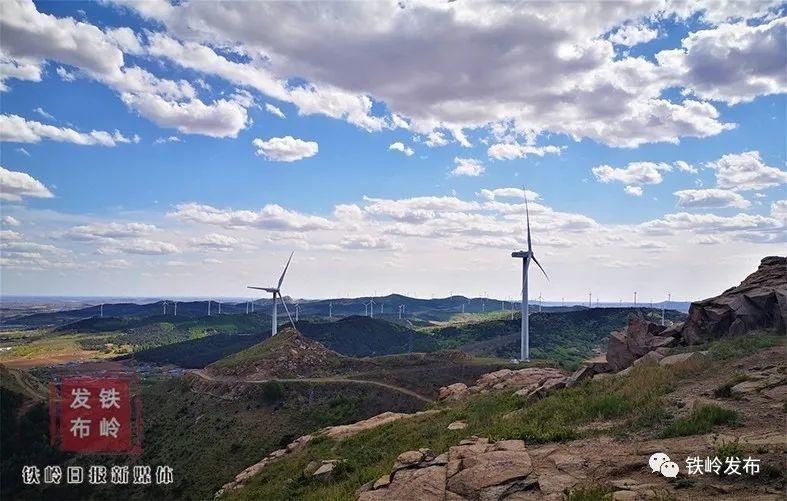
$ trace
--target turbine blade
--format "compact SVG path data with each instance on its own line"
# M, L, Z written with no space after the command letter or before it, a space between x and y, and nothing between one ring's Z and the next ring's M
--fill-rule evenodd
M527 234L528 251L532 253L531 236L529 218L529 212L527 196L526 188L523 185L523 194L525 199L526 211Z
M543 268L534 256L531 255L532 260L535 262L547 279L549 282L549 278L547 274Z
M258 290L261 290L272 293L276 291L278 289L272 288L263 287L247 286L247 288Z
M292 318L288 309L286 303L281 294L281 292L277 292L279 298L282 304L285 308L288 318L293 328L297 331L297 328L296 328Z
M279 288L280 289L287 270L291 260L294 253L294 251L292 251L290 256L288 260L281 276L279 280L277 288Z

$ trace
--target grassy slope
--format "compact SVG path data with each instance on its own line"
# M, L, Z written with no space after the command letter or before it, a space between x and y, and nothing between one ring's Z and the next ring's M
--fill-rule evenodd
M695 420L703 422L694 429L705 431L718 425L735 424L737 418L727 415L721 416L713 409L702 410L686 419L674 419L665 400L674 389L715 370L730 357L739 357L751 352L736 340L723 340L704 347L712 353L725 353L723 357L676 366L643 365L635 368L629 376L588 381L574 388L561 390L531 404L508 392L474 396L462 402L442 404L442 413L395 422L342 441L336 441L322 437L312 443L303 451L274 462L251 480L245 488L228 493L226 500L295 499L312 501L354 499L358 487L389 472L396 456L403 451L427 447L439 453L444 452L462 438L471 435L485 436L493 439L523 439L530 444L568 440L601 431L583 431L582 425L601 420L615 422L614 427L603 432L622 437L630 435L656 437L690 430ZM303 475L303 469L311 460L345 458L346 463L332 482L324 483ZM466 420L467 428L459 432L446 430L447 424L459 419ZM758 347L784 343L784 338L769 338L757 341Z
M301 435L325 426L358 421L387 410L410 412L419 409L423 402L383 388L341 384L309 384L231 385L201 382L187 377L143 383L144 452L138 458L122 456L75 456L54 451L48 444L48 416L45 404L34 405L18 419L19 410L27 398L9 388L1 387L2 431L3 446L0 458L3 499L210 499L215 491L246 467ZM168 488L123 486L102 488L66 486L45 491L21 486L19 472L24 464L102 465L125 464L169 465L174 467L176 483Z

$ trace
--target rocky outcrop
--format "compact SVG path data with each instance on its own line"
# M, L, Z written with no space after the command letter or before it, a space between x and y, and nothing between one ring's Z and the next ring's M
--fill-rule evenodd
M615 372L619 372L637 363L654 362L666 365L688 360L689 354L664 358L670 348L679 345L691 345L727 336L738 336L761 331L778 334L787 334L787 258L771 256L763 259L757 271L747 277L740 285L727 290L719 296L694 303L690 307L687 322L667 328L645 320L642 316L632 317L624 330L611 333L606 356L610 369Z
M532 367L516 370L504 369L482 375L473 386L469 387L462 383L456 383L439 389L439 400L458 400L472 394L501 390L517 390L517 394L525 396L540 388L544 391L558 388L564 386L568 376L565 372L558 369L545 367Z
M403 453L397 458L391 473L363 487L359 493L358 501L373 501L415 499L422 501L469 500L495 500L510 499L519 493L535 492L539 484L529 455L522 440L506 440L491 444L487 438L474 437L463 441L439 456L427 448Z
M625 329L618 332L613 332L609 340L606 358L611 370L617 372L633 364L635 360L660 347L674 344L674 338L660 335L665 331L666 327L645 320L641 315L631 317Z
M368 419L345 425L340 425L324 428L318 434L327 436L331 438L340 439L346 438L357 434L400 419L432 414L439 412L439 410L428 410L411 414L391 412L385 412L372 417Z
M770 256L763 259L757 271L750 275L739 285L728 290L716 297L693 303L689 310L689 315L681 331L682 340L689 344L695 344L706 340L729 336L745 335L750 332L763 330L781 334L787 334L787 257Z

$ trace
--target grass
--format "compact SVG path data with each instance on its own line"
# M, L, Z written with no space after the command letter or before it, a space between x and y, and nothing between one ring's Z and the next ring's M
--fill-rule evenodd
M627 427L633 428L649 421L661 404L660 397L670 390L673 377L669 368L654 366L637 367L627 378L611 378L583 383L575 387L558 391L530 404L512 393L493 393L474 396L466 400L439 407L439 413L402 420L338 441L322 437L311 443L303 452L285 457L262 470L245 488L228 494L227 499L299 499L317 501L328 499L354 499L357 487L377 479L389 471L396 457L404 451L427 447L438 453L444 452L464 437L471 435L488 437L492 440L523 439L530 444L570 440L582 436L581 425L601 420L619 420ZM302 470L311 460L344 459L346 463L341 475L326 484L303 475ZM447 430L448 423L462 419L468 426L460 432ZM604 499L575 497L569 499Z
M742 417L737 411L722 408L716 405L705 405L693 411L690 415L678 419L666 428L662 433L662 437L666 438L695 435L711 432L715 427L723 425L736 426L740 424Z
M731 458L743 458L745 453L743 447L738 439L735 440L723 441L715 447L715 452L716 456L722 459Z
M695 348L702 350L707 350L711 358L715 360L727 360L739 358L749 355L765 348L781 345L784 345L786 340L785 336L778 336L758 334L759 335L752 334L744 336L733 337L716 340Z

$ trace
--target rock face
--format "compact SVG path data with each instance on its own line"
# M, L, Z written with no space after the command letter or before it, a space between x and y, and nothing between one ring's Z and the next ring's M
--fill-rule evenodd
M619 332L613 332L609 340L606 358L611 369L617 372L633 364L635 360L645 355L656 348L669 343L672 338L658 336L667 328L647 321L642 316L633 316L629 321L625 329Z
M689 354L665 356L671 347L678 345L691 345L723 337L745 335L751 332L762 331L777 334L787 334L787 257L772 256L763 259L757 271L747 277L740 285L727 290L719 296L693 303L689 310L689 316L686 322L666 329L641 317L631 318L626 328L611 335L606 356L610 369L615 372L622 371L636 363L657 362L664 366L688 360Z
M752 331L764 330L782 334L787 333L787 257L771 256L763 259L757 271L750 275L739 285L728 290L716 297L693 303L689 310L689 316L681 331L682 340L689 344L694 344L710 339L715 339L726 336L744 335Z
M504 369L482 375L473 386L468 387L462 383L456 383L439 389L439 400L459 400L471 394L500 390L518 390L517 394L525 396L542 387L542 393L564 386L567 379L567 374L559 369L542 367L533 367L516 370Z
M407 500L431 501L458 500L493 500L512 499L518 493L536 493L538 483L530 457L521 440L507 440L489 444L488 439L473 437L449 449L447 453L437 456L427 449L402 453L397 459L391 474L379 479L359 494L358 501Z

